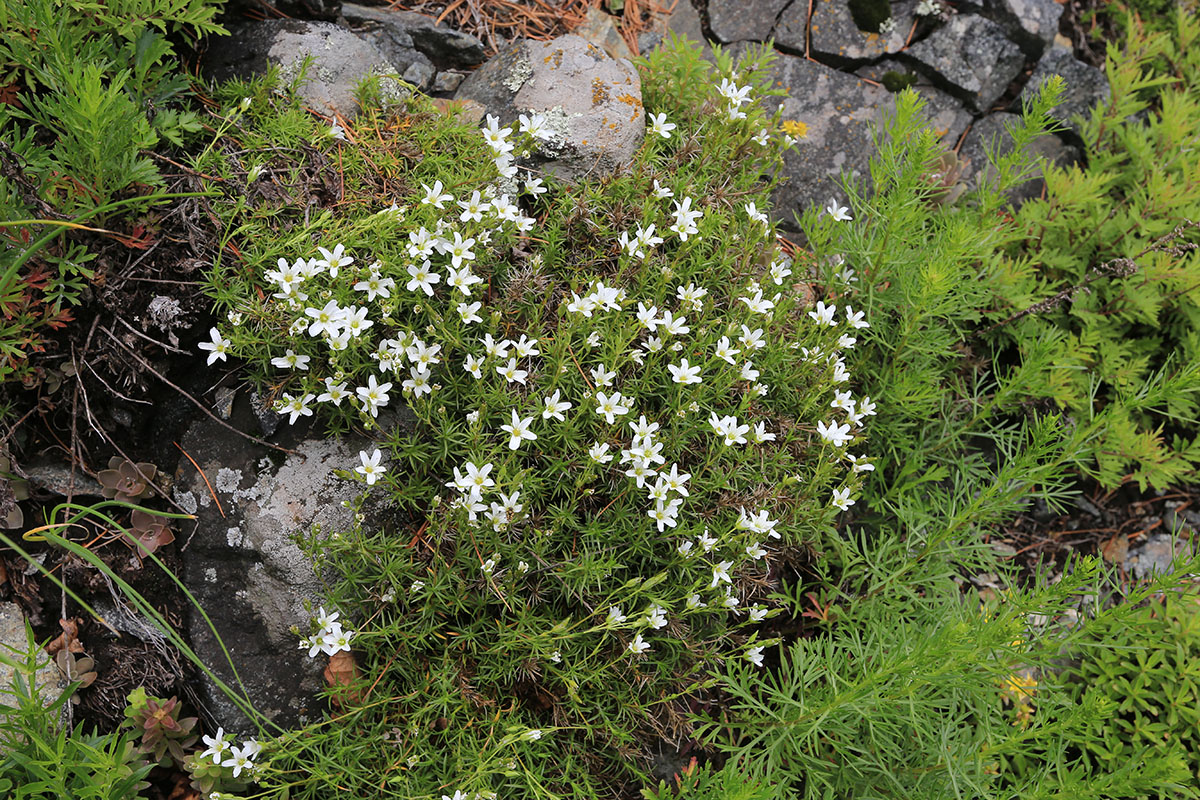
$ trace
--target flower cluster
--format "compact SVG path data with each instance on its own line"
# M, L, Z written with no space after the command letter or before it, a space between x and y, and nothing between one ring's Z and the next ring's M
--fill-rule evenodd
M350 652L350 641L357 635L354 631L344 630L338 619L340 615L338 612L328 613L321 606L316 619L311 622L316 631L306 637L302 637L299 644L300 650L307 650L310 658L314 658L322 652L329 656L333 656L339 652Z
M218 766L232 768L233 778L239 778L244 771L253 774L257 766L254 760L261 752L262 746L253 738L246 740L239 746L234 746L232 735L224 732L223 728L219 728L214 736L203 736L202 741L208 747L198 755L199 759L211 759L212 763Z

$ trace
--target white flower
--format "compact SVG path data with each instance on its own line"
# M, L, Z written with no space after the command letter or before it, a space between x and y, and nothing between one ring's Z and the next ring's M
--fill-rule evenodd
M662 186L657 179L653 179L653 193L657 199L665 199L673 197L674 193L669 187Z
M686 317L681 316L675 317L670 310L666 310L658 323L665 333L672 335L683 335L690 332L690 328L686 324Z
M538 741L542 736L542 731L539 729L529 729L521 736L527 741Z
M652 629L660 629L668 624L666 610L660 606L654 605L647 613L646 622Z
M739 349L732 347L732 344L727 336L722 336L716 345L715 355L731 365L736 365L735 357L741 352Z
M447 284L467 296L472 295L471 286L483 282L482 278L475 275L471 270L470 266L466 265L459 270L452 266L447 268Z
M381 384L377 382L375 375L370 375L367 387L356 387L356 394L372 417L378 417L378 409L388 404L389 400L388 392L392 386L390 382Z
M432 188L425 184L421 184L421 188L426 192L425 197L421 200L422 204L429 204L440 210L444 209L444 203L448 201L453 201L453 196L447 193L443 193L443 186L441 180L436 180Z
M536 196L537 195L547 192L548 190L543 184L543 179L535 177L525 181L524 184L526 191Z
M348 266L354 262L354 259L344 254L344 248L339 242L332 251L327 250L323 247L317 247L323 258L316 261L316 265L323 269L328 269L331 278L336 278L341 267Z
M817 431L821 438L837 447L842 447L853 438L850 434L850 424L837 424L835 420L828 423L820 422L817 423Z
M510 358L505 366L496 366L496 372L502 376L509 383L517 382L524 385L529 371L518 369L516 358Z
M770 610L756 603L748 609L748 618L750 622L759 622L766 618Z
M556 389L552 395L543 398L543 402L542 419L548 419L553 418L559 421L565 421L563 413L567 411L573 406L569 401L560 401L560 391Z
M841 510L846 511L850 505L854 505L855 501L849 498L851 490L848 486L846 488L833 491L832 504Z
M512 132L510 127L499 128L499 121L496 116L488 114L486 118L486 126L482 130L485 141L498 155L510 152L514 149L514 145L506 140Z
M767 554L767 551L762 547L760 543L755 542L745 547L745 551L753 560L758 560Z
M629 651L635 654L641 654L650 649L651 645L643 640L642 635L638 633L631 642L628 647Z
M671 131L678 127L674 124L666 121L666 113L648 114L648 121L651 123L648 129L648 133L660 135L663 139L669 139L671 135Z
M218 360L226 361L228 349L232 344L231 340L222 337L217 328L214 327L210 329L211 342L202 342L198 345L199 349L211 352L207 360L207 365L211 365Z
M742 333L739 337L739 342L747 349L761 349L765 347L767 343L762 339L763 331L761 328L752 330L746 325L741 326Z
M718 541L715 537L710 536L708 529L706 527L699 538L697 538L697 542L706 554L711 551Z
M612 461L614 456L608 452L610 448L607 443L594 443L589 450L589 456L596 464L606 464Z
M363 475L368 485L373 485L379 477L386 472L386 468L380 466L380 462L382 455L380 449L376 449L369 457L365 450L360 452L361 465L355 468L355 472Z
M748 217L752 220L758 222L766 228L769 224L769 220L765 214L757 210L756 204L752 202L745 203L744 209Z
M757 646L747 649L742 656L756 666L761 668L763 665L763 654L764 646Z
M346 141L345 129L335 119L325 133L328 137L342 141Z
M463 239L461 233L454 231L454 242L446 241L443 251L451 256L451 263L454 268L458 268L462 266L463 261L471 261L475 259L475 254L470 248L474 245L476 240L472 238Z
M627 617L623 614L622 609L618 606L610 606L606 620L606 624L613 625L620 624L626 621Z
M713 573L711 582L709 588L716 588L721 582L731 584L731 577L728 571L733 565L731 561L722 561L713 567Z
M395 280L389 277L381 277L377 272L372 272L366 280L357 282L353 288L357 291L366 291L368 294L368 301L374 301L377 296L385 299L390 298L390 289L395 286Z
M808 316L818 323L832 326L836 325L834 318L837 309L837 305L826 306L823 301L818 301L814 310L808 312Z
M297 355L292 349L287 349L284 356L276 357L271 360L271 365L281 368L291 368L306 371L309 369L308 364L311 359L308 355Z
M506 424L501 426L502 430L510 433L509 449L516 450L524 440L537 440L537 435L528 430L534 419L532 416L522 419L515 410L511 410L511 424Z
M422 264L408 266L407 271L411 278L406 285L407 290L412 291L419 289L432 298L434 292L432 286L441 280L438 274L430 271L431 264L429 260L425 260Z
M679 555L685 558L690 558L695 554L691 552L693 551L694 543L690 541L684 541L679 544L676 549ZM690 604L688 608L691 608Z
M463 484L465 488L477 491L481 493L485 489L494 486L494 482L489 476L494 466L491 462L479 467L471 462L467 462L464 467L465 475L463 479Z
M769 441L776 441L776 434L766 431L766 426L764 422L759 422L755 424L751 437L754 442L760 444Z
M545 126L547 121L545 115L540 113L531 113L530 115L520 114L518 120L520 133L527 133L535 138L544 139L549 138L550 133Z
M620 392L616 392L611 395L607 395L602 392L597 392L596 397L598 405L596 413L605 417L607 423L611 424L615 422L615 417L624 415L629 412L630 407L623 404L628 401Z
M233 748L228 759L221 762L221 767L231 767L233 770L233 777L237 778L243 770L252 769L254 765L252 759L252 753L244 748Z
M775 304L773 300L764 299L761 289L752 297L740 297L739 300L747 305L748 308L754 313L767 314L774 308Z
M410 379L405 379L402 383L402 390L413 392L415 398L419 398L424 394L432 394L432 388L430 382L431 374L428 370L417 366L410 368Z
M220 764L224 754L230 751L231 745L222 727L219 727L213 738L206 735L202 737L203 743L209 747L198 756L202 759L212 757L215 764Z
M701 598L699 594L692 594L687 599L685 603L687 610L694 610L708 606Z
M463 365L463 369L469 374L477 380L482 378L482 374L480 368L482 364L482 360L472 355L467 355L464 360Z
M700 375L701 368L699 365L693 366L689 365L688 359L684 358L679 365L668 365L667 369L671 373L673 381L679 384L697 384L702 382Z
M475 190L469 200L456 202L464 210L459 218L461 222L481 222L484 213L488 211L490 207L490 202L483 200L478 190Z
M528 339L526 335L522 334L520 340L512 344L513 345L517 358L541 355L536 346L538 343L538 339Z
M847 305L844 310L847 322L855 329L870 328L870 324L864 320L865 312L862 311L854 312L851 306Z
M830 203L826 210L835 221L849 221L853 219L848 213L848 208L839 206L836 199L831 199Z
M510 340L504 339L497 340L488 332L482 340L486 354L492 356L502 359L508 358L508 349L511 344Z
M307 405L315 398L312 394L305 394L296 398L285 392L282 396L282 403L280 407L281 413L290 414L289 424L295 424L297 420L300 416L312 416L313 412Z
M866 460L866 456L856 456L846 452L846 458L852 463L852 472L857 473L870 471L874 471L875 465Z
M750 382L755 382L761 373L755 369L752 362L746 360L740 369L740 375L741 379Z
M702 299L709 294L707 290L701 287L696 287L694 283L690 283L685 287L681 285L676 287L676 296L679 300L681 304L687 304L697 311L702 310ZM685 204L690 202L690 198L685 198ZM701 212L692 212L698 217Z
M481 302L477 301L470 304L460 302L457 305L457 310L463 322L467 324L482 322L482 320L477 313L482 306Z

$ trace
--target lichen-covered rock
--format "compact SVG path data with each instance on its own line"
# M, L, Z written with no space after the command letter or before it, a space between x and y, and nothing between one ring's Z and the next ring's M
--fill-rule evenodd
M784 181L773 193L772 213L785 228L796 230L794 214L801 213L814 202L824 206L834 197L845 198L837 179L844 173L859 178L867 177L872 141L872 126L881 122L884 114L894 110L894 100L891 94L856 77L799 57L779 54L771 69L772 82L788 89L785 97L768 97L760 100L770 111L782 105L782 119L803 123L807 128L806 134L786 156L781 177ZM731 47L737 59L743 47Z
M256 708L283 726L295 726L320 714L315 694L321 687L323 662L298 649L292 625L307 632L308 617L303 602L323 603L321 580L292 537L318 526L325 537L349 530L355 521L342 503L357 494L361 486L332 476L333 468L351 469L367 442L319 438L285 443L299 454L279 458L281 454L237 436L208 419L201 419L186 433L182 445L204 472L204 477L187 461L180 461L173 499L197 518L194 533L185 529L180 532L183 580L215 625ZM236 685L219 644L201 615L193 610L187 624L192 647L224 682ZM229 730L248 732L252 728L242 714L207 678L202 677L201 696L219 723ZM247 402L234 405L233 424L243 430L256 426ZM289 428L281 436L294 435Z
M1107 79L1102 71L1076 59L1068 48L1056 45L1048 50L1038 63L1023 91L1020 100L1024 101L1032 98L1046 79L1052 75L1060 75L1066 83L1061 102L1050 112L1052 116L1068 124L1073 130L1078 128L1071 120L1075 114L1087 116L1095 105L1105 102L1110 97L1110 89Z
M1001 25L1010 39L1020 46L1027 56L1036 58L1054 42L1065 6L1055 0L985 0L983 6L989 18Z
M435 19L420 13L345 3L343 9L344 18L360 36L375 44L389 57L398 72L403 73L412 63L423 62L430 63L439 69L474 67L485 60L485 46L478 38L439 23Z
M1024 62L1024 57L1019 47L1008 39L999 25L978 15L959 15L908 49L907 54L959 92L978 110L987 110L1006 90L1019 73Z
M744 41L760 42L768 40L777 16L791 0L709 0L708 7L709 24L713 35L722 42L729 43ZM688 0L680 0L682 4Z
M505 125L516 120L519 114L538 112L546 117L551 136L541 141L533 159L550 173L567 182L576 182L585 176L602 177L628 166L645 135L644 111L641 98L640 79L630 61L612 58L601 48L577 36L568 34L547 42L523 40L512 43L466 79L456 94L456 98L477 101Z
M915 0L907 0L890 4L890 22L885 22L883 28L877 28L875 21L856 20L848 3L843 0L816 0L809 19L807 3L794 3L781 15L775 38L779 44L800 51L804 49L805 23L809 23L810 53L819 59L835 65L847 65L898 52L903 48L914 21ZM870 27L866 31L858 26L860 21Z
M217 81L264 74L270 65L279 66L281 79L286 83L294 79L299 72L305 57L311 56L312 62L305 79L298 89L298 97L318 111L351 117L358 111L354 91L360 81L373 75L399 77L385 55L375 46L342 27L324 22L306 22L295 20L268 20L230 25L230 37L210 37L204 64L206 75Z

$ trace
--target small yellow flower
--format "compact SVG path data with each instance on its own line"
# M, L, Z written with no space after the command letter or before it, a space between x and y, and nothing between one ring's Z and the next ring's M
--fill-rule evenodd
M783 131L788 134L798 139L803 138L807 135L807 125L802 122L794 120L784 120L781 125Z
M1000 684L1009 701L1013 704L1016 712L1016 718L1013 724L1023 726L1028 725L1034 710L1030 701L1038 682L1031 674L1013 673Z

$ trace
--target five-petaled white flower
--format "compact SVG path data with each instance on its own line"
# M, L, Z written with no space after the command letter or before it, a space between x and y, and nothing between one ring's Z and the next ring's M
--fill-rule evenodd
M630 407L623 404L628 401L620 392L616 392L611 395L607 395L603 392L597 392L596 397L598 405L596 413L605 417L607 423L611 424L615 422L615 417L624 415L629 412Z
M388 404L389 400L388 393L392 386L390 382L379 384L375 375L370 375L367 387L356 387L356 394L365 407L366 411L373 417L378 417L378 409Z
M422 264L408 266L407 271L411 278L406 285L407 290L412 291L419 289L430 297L434 295L433 284L440 283L440 276L430 270L431 264L429 260L425 260Z
M697 384L702 382L700 375L701 368L699 365L693 366L689 365L688 359L684 358L679 365L675 365L671 364L667 365L667 370L671 373L673 381L680 384Z
M651 648L651 645L643 640L642 636L639 632L630 643L628 647L629 651L635 654L639 654L643 653Z
M510 434L509 447L512 450L517 450L523 440L536 440L537 436L529 430L534 418L531 416L524 419L520 418L516 410L511 410L511 424L506 424L501 426L502 429Z
M443 191L443 186L441 180L436 180L432 188L423 183L421 187L426 193L425 197L421 200L422 204L429 204L440 210L444 209L444 203L453 200L453 196Z
M835 221L849 221L853 219L848 212L848 207L839 206L836 199L831 199L830 203L826 210Z
M764 646L755 646L745 651L744 658L756 666L761 668L763 665L763 654Z
M207 365L211 365L218 360L226 361L228 349L232 344L231 340L224 338L214 326L210 331L211 342L201 342L198 346L199 348L210 352L207 361Z
M665 113L648 115L648 121L651 123L648 129L649 133L658 135L665 139L670 138L672 132L677 126L673 123L668 122Z
M360 466L356 466L354 471L364 476L367 484L372 485L386 472L386 468L379 465L383 454L379 449L375 449L372 454L368 455L365 451L360 451L359 455L361 462Z
M556 389L552 395L543 398L542 419L548 419L553 418L559 421L565 421L563 413L567 411L572 407L572 402L560 400L560 391Z
M822 422L817 422L817 431L821 438L837 447L842 447L854 437L849 433L850 429L850 424L838 424L835 420L828 423Z
M842 511L846 511L850 505L854 505L855 501L849 497L851 490L849 487L842 489L834 490L831 502L835 506Z

